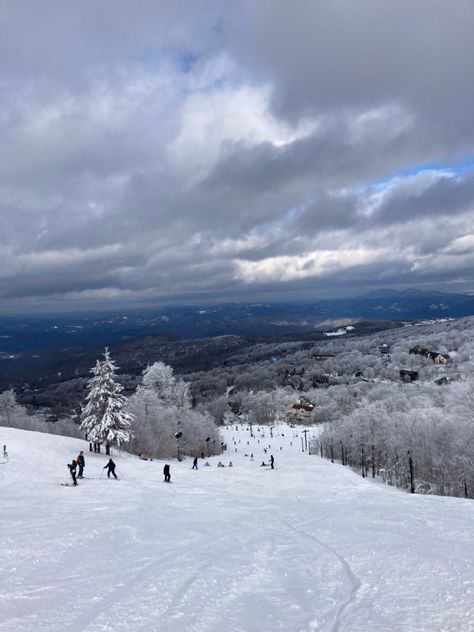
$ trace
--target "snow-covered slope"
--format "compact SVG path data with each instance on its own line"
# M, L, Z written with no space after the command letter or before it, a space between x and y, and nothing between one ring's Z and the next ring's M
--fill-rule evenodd
M66 465L86 444L73 439L0 428L0 445L6 443L10 459L0 467L1 527L0 554L0 630L11 632L271 632L338 631L463 632L474 631L474 502L451 498L413 496L362 479L343 467L302 453L300 438L293 429L282 426L273 440L257 432L253 440L248 430L223 429L229 450L221 459L227 465L231 458L235 467L217 468L218 457L209 460L212 466L191 470L191 460L171 464L172 485L162 483L162 462L146 462L127 455L114 455L120 480L100 479L105 457L86 453L86 477L77 488L59 486L69 478ZM270 456L262 451L270 443L276 470L259 465Z

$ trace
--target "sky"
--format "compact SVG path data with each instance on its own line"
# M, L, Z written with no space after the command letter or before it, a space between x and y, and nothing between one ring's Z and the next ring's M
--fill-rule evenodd
M0 0L0 310L74 309L115 306L325 298L359 294L374 288L414 288L474 291L474 3L470 0L318 0L219 0L84 0L80 2Z

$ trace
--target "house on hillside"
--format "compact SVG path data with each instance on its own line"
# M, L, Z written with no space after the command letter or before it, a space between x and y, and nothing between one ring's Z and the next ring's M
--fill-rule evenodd
M298 402L294 403L291 407L286 413L286 418L289 423L311 423L313 419L313 414L315 406L312 402L302 397Z
M335 357L334 354L326 354L318 353L312 355L312 360L315 361L323 361L327 359Z
M400 373L400 379L404 382L412 382L417 380L419 376L418 372L416 371L404 370L400 370L399 375Z
M420 355L429 359L430 359L437 364L447 364L450 358L449 355L431 351L418 345L417 345L409 349L410 354Z

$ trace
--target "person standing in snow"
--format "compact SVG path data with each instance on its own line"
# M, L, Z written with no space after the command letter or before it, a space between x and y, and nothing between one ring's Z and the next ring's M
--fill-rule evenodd
M108 469L107 473L107 477L110 478L111 473L113 475L116 480L117 478L115 471L116 466L111 457L105 467L102 469Z
M274 458L272 454L270 457L270 463L271 469L274 469Z
M73 459L71 463L66 465L68 466L73 481L73 485L77 487L76 473L77 463L75 459Z
M193 461L192 469L193 469L197 470L198 468L198 457L195 457Z
M83 478L83 473L85 465L85 459L83 453L83 451L81 451L78 456L76 460L79 469L78 473L77 478Z
M164 482L170 482L170 466L169 464L165 464L163 470L164 478Z

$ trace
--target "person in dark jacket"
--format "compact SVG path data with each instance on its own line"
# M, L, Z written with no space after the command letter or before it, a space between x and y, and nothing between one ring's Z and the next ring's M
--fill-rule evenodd
M198 469L198 457L196 456L193 461L192 469L198 470L196 469Z
M78 456L76 460L78 467L78 473L77 478L83 478L83 473L85 465L85 459L83 453L83 451L81 451Z
M111 457L105 467L102 469L106 469L107 467L107 476L109 479L111 474L113 475L116 480L117 478L115 471L116 466Z
M66 465L68 466L73 481L73 485L77 487L76 473L77 463L75 459L73 459L71 463Z
M274 458L272 454L270 457L270 463L271 469L274 469Z
M165 464L163 469L164 479L165 482L170 482L170 466L169 464Z

